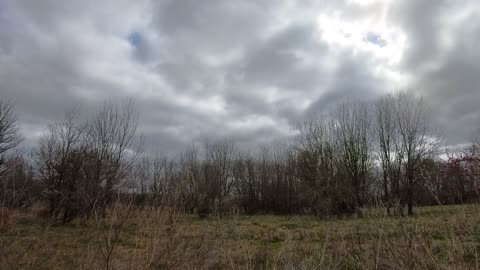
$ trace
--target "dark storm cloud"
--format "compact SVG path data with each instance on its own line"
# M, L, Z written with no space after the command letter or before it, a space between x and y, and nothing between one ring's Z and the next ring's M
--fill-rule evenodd
M464 1L460 4L456 1L435 1L414 1L408 4L401 4L400 9L393 9L400 13L391 15L399 20L401 25L408 35L410 44L406 51L402 67L404 71L410 73L414 80L411 87L422 94L431 105L435 116L446 139L449 144L458 144L468 141L473 132L480 126L480 109L478 105L480 101L480 53L477 48L480 41L480 3L476 1Z
M315 91L320 90L327 80L329 70L322 69L321 63L325 58L328 48L324 43L314 39L313 33L315 33L311 25L294 25L278 32L247 50L242 60L230 69L229 85L231 91L225 93L226 100L232 113L239 114L258 113L256 114L274 115L281 118L289 117L289 115L281 115L281 110L292 112L303 109L300 105L294 103ZM317 59L315 64L305 64L305 56L313 57Z
M356 56L346 55L339 59L340 62L336 71L332 76L331 82L327 89L316 101L311 104L305 114L310 114L327 113L333 110L339 105L344 102L372 102L382 94L386 86L386 82L380 78L376 78L372 72L364 67L371 65L371 64L366 56Z
M392 9L392 18L398 20L402 26L408 33L408 38L409 48L406 49L403 62L410 71L417 71L439 56L442 44L439 40L441 32L439 28L443 27L445 22L445 13L452 8L446 3L453 1L441 0L426 0L422 1L399 1L399 5Z
M135 98L141 115L140 130L145 136L146 147L170 154L181 151L188 144L211 138L229 137L246 147L287 137L293 132L297 122L310 112L323 112L343 101L370 100L389 90L407 87L419 92L431 103L450 143L461 143L467 140L473 126L478 126L480 93L479 89L480 55L476 47L480 34L478 4L472 0L462 4L455 1L380 1L364 4L353 1L238 1L152 0L60 1L56 0L36 1L0 0L0 95L14 99L20 117L26 144L32 147L49 122L60 119L64 111L73 107L79 107L88 114L105 99ZM405 35L405 45L397 41L396 32ZM391 61L392 55L399 53L399 61Z

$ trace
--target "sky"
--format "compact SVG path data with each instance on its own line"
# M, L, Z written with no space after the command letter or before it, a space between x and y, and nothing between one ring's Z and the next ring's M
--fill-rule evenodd
M447 144L453 145L467 142L480 123L480 49L480 0L412 0L408 1L342 0L231 0L101 0L0 0L0 96L14 100L26 147L32 147L45 132L48 124L61 119L65 111L75 107L89 113L106 100L110 101L130 97L135 100L140 114L139 131L144 136L147 147L167 154L182 151L186 145L212 138L229 138L243 145L258 145L291 137L299 121L312 112L324 112L344 101L371 101L388 92L406 89L424 97L432 109L435 120Z

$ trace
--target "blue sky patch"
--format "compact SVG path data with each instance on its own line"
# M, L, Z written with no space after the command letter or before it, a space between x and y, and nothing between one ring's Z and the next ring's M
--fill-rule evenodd
M137 47L143 42L143 39L140 33L138 32L132 32L127 38L129 42L132 46Z
M365 40L370 43L371 43L380 47L384 47L386 45L386 41L385 40L381 38L381 36L372 32L370 32L366 35Z

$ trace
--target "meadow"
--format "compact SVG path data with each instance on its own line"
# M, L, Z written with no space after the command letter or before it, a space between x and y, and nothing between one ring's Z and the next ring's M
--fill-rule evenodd
M115 207L106 217L83 224L78 220L66 225L53 225L33 210L16 213L12 224L4 224L0 236L0 269L480 269L480 207L476 205L450 206L418 207L413 217L394 217L385 215L382 209L368 209L362 218L352 217L341 217L326 219L310 216L273 216L267 215L214 217L200 218L195 215L181 214L172 209L126 209L122 206Z

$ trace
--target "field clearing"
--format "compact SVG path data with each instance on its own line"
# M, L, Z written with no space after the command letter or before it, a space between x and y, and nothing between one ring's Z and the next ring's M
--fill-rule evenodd
M135 211L121 224L114 218L82 225L77 222L63 226L51 226L31 213L20 213L13 227L0 233L0 269L106 269L104 251L113 250L109 269L480 269L480 207L476 205L462 205L415 208L417 214L413 217L396 218L383 215L381 210L370 210L361 218L323 219L307 216L235 216L201 219L193 215L186 215L165 211L154 211L147 213Z

